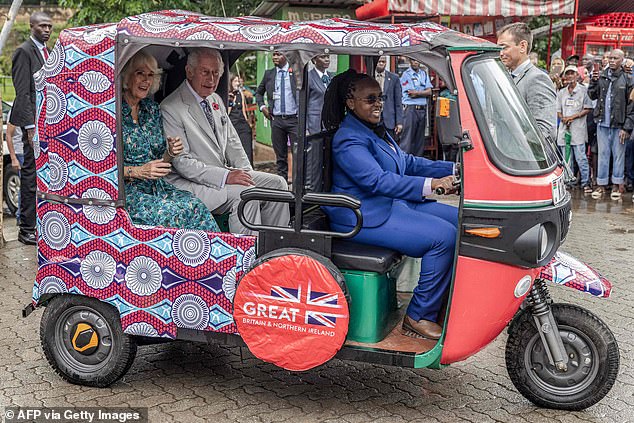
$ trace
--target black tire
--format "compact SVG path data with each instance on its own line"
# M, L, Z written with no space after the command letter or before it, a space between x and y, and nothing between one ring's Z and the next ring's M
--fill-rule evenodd
M511 380L520 393L536 405L547 408L575 411L586 409L601 400L611 389L616 379L619 368L619 350L615 337L604 322L587 310L577 306L568 304L553 304L551 307L569 358L567 371L563 373L559 372L550 364L530 311L524 310L515 317L509 328L509 336L506 347L506 366Z
M40 338L46 358L55 371L64 379L70 383L95 387L107 387L122 377L128 370L132 364L136 354L136 344L132 337L123 333L120 322L119 314L115 308L110 305L93 298L76 295L60 295L50 300L43 315L40 326ZM79 346L85 351L79 351Z
M20 188L20 178L18 172L10 165L10 161L5 160L3 178L3 198L11 214L15 215L18 207L18 199Z

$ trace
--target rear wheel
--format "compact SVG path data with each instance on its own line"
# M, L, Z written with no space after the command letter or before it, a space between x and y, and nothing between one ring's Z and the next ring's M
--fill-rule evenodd
M128 371L136 354L136 345L133 339L122 331L118 313L115 308L94 298L72 295L62 295L52 299L45 310L40 326L40 338L46 358L57 373L67 381L76 384L98 387L106 387L118 380Z
M20 178L18 172L10 165L10 161L4 163L3 186L4 200L11 214L15 214L18 207L18 201L20 189Z
M511 380L520 393L538 406L567 410L582 410L600 401L611 389L617 377L619 366L619 353L616 339L604 322L587 310L570 304L552 304L552 309L568 358L567 371L557 371L550 362L530 311L525 310L518 314L511 324L506 349L506 364Z

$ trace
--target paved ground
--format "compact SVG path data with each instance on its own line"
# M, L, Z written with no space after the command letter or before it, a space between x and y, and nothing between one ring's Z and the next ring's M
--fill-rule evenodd
M505 333L474 357L443 370L412 370L336 360L318 369L302 373L291 373L263 363L237 348L180 343L141 347L133 366L124 380L107 389L91 389L67 384L54 374L43 356L38 333L42 311L37 311L24 321L20 316L21 307L29 302L35 267L35 250L11 240L0 255L0 406L146 406L150 408L150 422L240 421L245 422L311 422L315 421L348 422L403 422L507 421L617 422L634 421L634 259L634 210L629 194L622 203L577 199L573 226L564 250L588 261L613 281L615 288L611 300L600 300L566 289L552 289L555 300L573 302L593 310L612 328L619 342L621 354L621 372L613 389L603 401L584 412L570 413L535 408L516 391L508 378L504 364ZM6 220L7 228L16 223Z

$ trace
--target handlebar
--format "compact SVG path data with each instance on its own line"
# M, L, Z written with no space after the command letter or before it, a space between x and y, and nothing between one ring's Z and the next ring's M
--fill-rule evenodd
M433 191L438 195L445 195L445 191L446 192L444 187L438 187ZM460 186L461 182L460 179L457 179L453 181L452 185L455 186Z
M306 204L312 204L320 206L342 207L351 209L357 219L356 224L350 232L343 233L328 231L318 231L306 229L301 230L302 233L313 234L317 234L341 238L349 238L355 236L361 229L363 222L363 218L360 209L361 204L359 200L353 197L344 194L322 193L307 193L302 198L302 202ZM294 232L293 228L279 227L275 227L259 224L254 224L247 221L244 215L244 207L250 201L262 201L292 203L296 201L293 192L255 187L244 191L240 193L241 200L238 207L238 217L241 223L246 227L254 231L259 231L264 229L287 232Z

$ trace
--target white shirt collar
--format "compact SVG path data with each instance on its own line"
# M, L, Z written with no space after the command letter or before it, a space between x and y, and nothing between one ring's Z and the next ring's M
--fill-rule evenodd
M202 98L193 88L190 84L189 81L186 80L187 87L188 87L192 94L195 98L197 101L199 105L201 102L206 100L206 98Z
M38 49L39 51L40 49L41 52L42 48L46 47L46 45L42 43L32 36L30 38L34 43Z
M530 64L530 60L528 57L527 59L516 67L515 70L511 71L512 74L516 76L523 72Z
M289 63L287 62L284 67L281 68L277 67L277 72L281 71L281 70L289 72L288 71L289 67Z
M314 70L315 68L315 70L318 74L319 78L322 78L325 73L320 71L319 69L315 67Z

